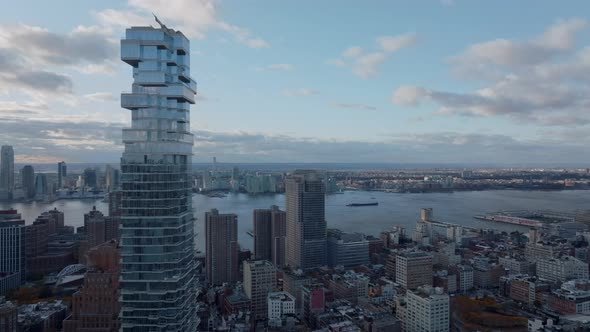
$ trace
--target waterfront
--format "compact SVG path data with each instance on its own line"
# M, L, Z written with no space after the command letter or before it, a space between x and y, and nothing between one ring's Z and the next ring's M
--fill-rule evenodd
M473 219L474 215L502 210L547 209L562 212L571 212L581 209L590 209L590 191L582 190L556 191L491 190L485 191L457 192L453 193L403 194L360 191L352 191L326 196L326 217L329 227L335 227L347 231L357 231L376 236L382 230L387 229L394 225L402 225L411 233L419 216L419 208L430 207L434 209L435 219L447 222L473 227L494 228L509 231L517 229L526 230L522 227ZM204 212L216 207L222 213L236 213L238 217L239 241L243 248L252 248L252 239L246 232L252 229L252 210L256 208L267 208L274 204L284 209L284 195L266 195L252 196L245 194L229 194L223 198L218 198L201 195L193 195L193 204L196 220L195 229L197 233L197 249L204 249ZM108 212L108 204L99 200L60 200L53 203L0 203L0 209L15 208L20 212L27 223L32 223L40 213L55 207L64 212L66 224L77 227L83 225L83 214L91 210L94 205L105 214ZM379 206L347 207L346 204L353 202L374 202L379 202Z

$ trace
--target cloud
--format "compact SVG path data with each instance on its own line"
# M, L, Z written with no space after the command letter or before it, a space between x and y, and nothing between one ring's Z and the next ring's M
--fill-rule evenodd
M21 24L16 26L2 25L0 31L0 49L9 50L12 55L16 55L25 65L42 66L54 65L65 66L70 66L78 64L103 64L110 60L116 59L118 51L118 43L109 32L98 26L78 26L69 33L65 34L54 33L44 28Z
M302 96L306 96L319 94L319 91L313 89L305 88L301 88L299 89L289 90L285 90L283 91L283 95L291 97Z
M385 52L389 53L393 53L398 51L404 48L407 48L412 46L416 43L417 39L416 34L412 33L405 34L396 36L387 36L379 37L377 40L378 43Z
M578 144L566 143L561 140L517 140L508 136L471 133L442 132L426 133L404 132L393 134L380 141L365 141L341 139L322 139L248 132L220 132L200 130L195 131L195 161L207 161L214 156L229 162L242 162L246 160L256 162L354 162L360 160L371 162L399 163L400 159L407 163L472 163L542 165L548 163L547 155L555 156L553 160L567 160L571 163L584 163L590 161L590 157L584 152L586 141Z
M377 110L376 106L366 105L368 104L352 103L339 102L335 102L331 104L333 107L344 108L362 110Z
M574 18L569 20L559 21L550 26L540 35L531 39L523 41L516 41L505 39L498 39L474 44L467 48L463 53L451 58L451 63L455 65L461 72L469 74L470 70L476 73L480 73L482 68L485 70L491 70L495 66L499 66L505 69L513 68L530 67L551 60L552 58L565 52L571 51L575 42L575 35L587 26L587 22L581 19Z
M126 9L120 10L108 9L96 13L96 17L105 25L120 28L136 26L154 25L152 13L155 13L162 22L175 29L180 30L191 39L204 39L210 30L220 30L231 34L237 42L252 48L265 48L270 47L269 42L252 34L248 29L225 22L218 17L217 1L211 0L177 0L173 1L161 0L128 0Z
M586 26L586 22L579 19L571 19L558 22L550 26L540 35L524 41L515 41L500 39L475 44L470 46L462 53L452 58L450 62L454 70L469 78L484 82L483 86L477 90L456 92L439 90L416 86L399 86L393 93L391 102L404 106L414 106L422 102L431 102L439 106L436 114L446 116L505 116L521 124L533 123L544 126L582 126L590 123L590 115L586 111L590 103L590 49L575 50L575 34Z
M84 95L84 97L90 100L95 101L117 101L119 98L112 93L110 92L95 92L97 93L88 94Z
M294 69L296 67L292 64L286 63L278 63L276 64L272 64L267 66L266 69L269 70L286 71L290 71Z
M382 36L375 39L379 50L367 52L362 48L358 46L353 46L348 48L343 51L340 58L332 59L328 60L328 64L334 65L340 67L348 67L356 75L362 78L366 79L374 77L379 74L379 66L387 60L393 54L405 48L413 46L417 40L416 34L412 33L407 33L394 36Z

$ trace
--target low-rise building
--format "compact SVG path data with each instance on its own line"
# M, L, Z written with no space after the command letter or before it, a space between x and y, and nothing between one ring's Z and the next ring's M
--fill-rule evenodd
M282 326L283 318L288 315L295 315L295 298L290 294L286 292L274 292L268 294L267 300L268 312L268 322L270 327L275 327L277 328Z
M588 269L588 264L577 259L571 256L563 256L559 258L538 259L536 264L537 276L542 279L553 282L563 282L572 279L588 279L589 274Z

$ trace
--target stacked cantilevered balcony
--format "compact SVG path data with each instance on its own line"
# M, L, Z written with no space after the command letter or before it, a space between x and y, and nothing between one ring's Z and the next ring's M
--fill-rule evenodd
M183 34L163 27L158 29L150 27L135 27L127 30L125 39L121 41L121 59L133 67L133 78L132 91L121 95L121 106L132 111L132 123L130 128L123 129L124 154L121 160L122 178L121 226L122 266L121 281L122 331L195 331L194 284L194 239L191 197L190 171L193 136L190 132L190 104L194 103L196 84L190 77L189 54L189 42Z

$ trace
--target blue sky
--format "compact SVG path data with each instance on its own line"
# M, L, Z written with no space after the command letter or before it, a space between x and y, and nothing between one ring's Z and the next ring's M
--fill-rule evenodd
M14 145L18 161L116 162L121 154L120 129L129 124L130 114L119 106L119 94L131 86L131 69L118 59L118 42L128 25L155 24L149 12L154 12L169 26L181 30L191 38L191 73L198 83L199 99L192 112L192 128L196 136L193 161L206 161L213 157L230 162L385 162L468 163L487 162L513 164L590 163L587 134L590 123L590 65L588 1L435 1L266 1L158 0L100 1L22 1L3 6L0 20L0 143Z

